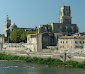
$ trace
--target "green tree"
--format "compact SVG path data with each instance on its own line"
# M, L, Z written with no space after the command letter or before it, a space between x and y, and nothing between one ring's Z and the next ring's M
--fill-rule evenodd
M30 34L36 34L36 31L27 31L27 35Z
M11 32L10 36L10 40L16 43L22 42L20 41L26 42L27 36L27 35L32 34L36 34L36 31L29 31L25 32L24 30L20 29L15 29Z
M27 33L24 31L21 36L20 39L24 42L26 42L27 37Z
M15 29L11 32L10 36L10 40L17 43L23 40L20 39L22 38L20 38L24 31L25 30L19 29Z

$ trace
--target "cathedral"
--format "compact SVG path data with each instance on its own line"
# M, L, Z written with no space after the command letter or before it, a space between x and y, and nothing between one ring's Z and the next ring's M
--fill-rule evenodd
M72 24L71 10L70 6L62 6L61 5L60 10L59 23L51 23L44 25L39 25L39 29L38 33L48 32L57 33L61 33L67 35L71 35L79 31L78 26L77 28L77 24Z
M70 6L61 6L60 9L59 23L51 23L43 25L39 25L38 32L39 37L38 35L39 39L41 37L42 41L42 44L40 46L40 44L39 42L40 47L42 45L42 48L46 48L48 46L56 46L58 41L58 37L62 35L63 36L71 36L73 34L78 32L79 30L77 24L72 24L71 10ZM41 33L41 36L40 35Z
M9 18L7 14L7 17L5 21L5 27L4 32L5 42L9 43L10 41L9 37L11 32L15 29L23 29L25 31L34 31L36 29L34 28L23 28L17 27L17 25L15 23L11 24L11 20Z

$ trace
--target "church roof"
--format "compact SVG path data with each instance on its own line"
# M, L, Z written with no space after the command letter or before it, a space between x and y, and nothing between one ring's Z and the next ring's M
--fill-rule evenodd
M18 27L15 25L15 23L11 25L10 28L10 29L14 29Z

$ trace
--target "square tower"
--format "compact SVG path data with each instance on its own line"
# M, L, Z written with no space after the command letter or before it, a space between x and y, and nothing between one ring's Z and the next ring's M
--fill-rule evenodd
M70 6L61 6L60 8L60 12L59 23L70 24L71 24L71 11Z
M5 21L5 27L4 32L4 36L7 37L10 35L10 30L9 29L11 24L11 20L8 18L8 14L7 16L7 19Z

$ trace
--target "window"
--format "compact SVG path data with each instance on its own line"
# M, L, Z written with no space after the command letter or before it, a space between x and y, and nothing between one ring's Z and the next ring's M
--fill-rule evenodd
M77 40L76 42L75 40L75 44L78 44Z
M70 41L70 44L72 44L72 41Z
M84 44L84 41L83 42Z
M64 46L60 46L60 48L64 48Z
M75 48L81 48L82 50L83 46L75 46Z
M71 47L72 49L72 46Z
M62 48L62 46L59 47Z
M82 44L81 40L80 43L81 44Z
M68 41L65 42L68 43Z

